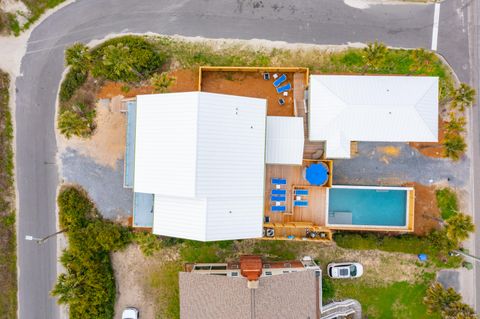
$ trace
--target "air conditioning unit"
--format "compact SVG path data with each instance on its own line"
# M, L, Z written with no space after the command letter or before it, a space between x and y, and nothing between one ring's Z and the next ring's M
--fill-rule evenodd
M275 236L275 232L273 228L267 228L266 231L266 237L273 237Z

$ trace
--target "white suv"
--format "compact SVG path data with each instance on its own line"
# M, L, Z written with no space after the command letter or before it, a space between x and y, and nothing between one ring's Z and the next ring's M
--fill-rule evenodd
M332 278L357 278L362 276L363 274L363 267L361 264L352 262L349 262L345 263L332 263L328 264L327 269L328 275Z
M130 307L128 307L124 309L122 313L122 319L139 319L139 312L136 308Z

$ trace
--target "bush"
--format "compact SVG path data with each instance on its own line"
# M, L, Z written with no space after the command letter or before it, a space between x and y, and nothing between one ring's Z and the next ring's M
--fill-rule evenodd
M89 50L87 46L81 43L76 43L66 49L65 54L65 59L66 65L71 67L71 69L80 73L86 74L89 69L91 61L91 56Z
M139 245L140 249L145 256L149 256L153 255L154 252L159 251L162 247L162 241L155 235L149 232L143 231L142 232L138 232L134 233L133 240L133 241Z
M161 67L165 60L164 56L158 53L153 45L143 37L129 36L124 36L107 41L92 51L93 67L92 72L95 77L103 77L112 81L135 82L147 77L153 72Z
M444 155L454 160L459 160L460 158L464 153L466 149L467 145L465 142L464 137L457 133L453 134L447 134L445 137L443 144L445 151Z
M436 196L437 204L440 210L442 219L446 220L447 219L454 215L458 212L458 202L457 197L455 192L449 188L444 188L436 191Z
M91 135L95 128L94 121L96 113L94 109L89 111L80 111L88 108L83 104L78 102L77 106L78 112L75 112L71 110L67 110L60 114L58 121L58 127L61 133L67 137L67 138L71 138L73 136L83 137L87 137Z
M69 305L69 315L71 319L83 318L108 319L113 318L116 293L115 280L110 259L110 252L124 248L131 240L130 234L126 228L108 221L101 219L93 204L84 190L71 186L61 188L58 199L60 226L67 229L66 233L68 238L69 248L63 252L60 260L66 271L58 277L57 282L51 294L57 296L60 303Z
M61 85L59 94L60 102L66 102L70 100L78 88L80 88L85 82L87 78L87 74L79 71L72 68L66 75Z
M150 83L154 88L155 93L164 93L168 92L168 89L176 82L176 78L171 76L169 76L167 72L163 72L160 74L156 73L151 77L150 82Z

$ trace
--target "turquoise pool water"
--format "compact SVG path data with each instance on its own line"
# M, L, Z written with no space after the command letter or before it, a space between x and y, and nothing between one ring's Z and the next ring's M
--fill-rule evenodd
M356 225L387 226L406 226L406 211L407 191L396 189L377 189L347 188L331 188L329 191L329 206L328 208L329 216L328 220L329 224Z

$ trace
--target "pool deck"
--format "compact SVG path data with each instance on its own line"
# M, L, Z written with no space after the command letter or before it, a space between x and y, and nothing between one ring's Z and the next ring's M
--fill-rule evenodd
M278 165L266 165L266 171L264 215L270 218L269 223L265 223L263 227L274 228L276 236L271 238L264 237L264 239L286 239L303 240L306 235L306 229L313 231L327 233L327 238L318 240L331 240L331 232L325 227L326 219L326 199L327 191L326 187L310 186L303 176L303 171L308 164L300 166ZM286 200L285 204L286 208L286 212L272 212L271 209L272 204L270 200L271 192L276 187L270 183L272 178L282 178L287 180L287 185L282 185L280 189L286 190ZM293 207L295 189L308 189L309 194L301 200L308 200L308 207ZM294 236L294 238L286 238L289 236Z

